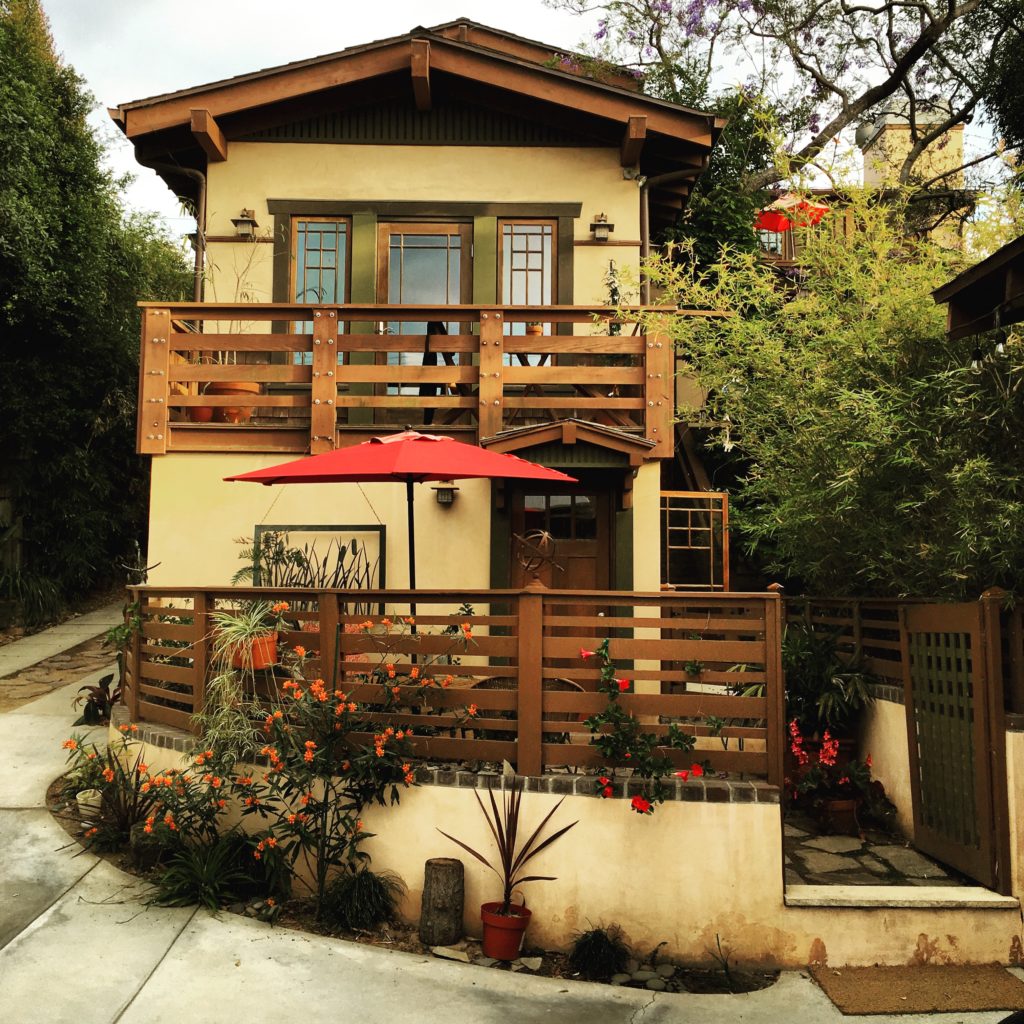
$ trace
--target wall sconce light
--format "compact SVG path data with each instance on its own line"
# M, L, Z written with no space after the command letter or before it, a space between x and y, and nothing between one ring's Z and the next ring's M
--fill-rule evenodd
M239 217L231 220L235 228L237 237L242 240L251 241L255 235L255 229L259 226L254 216L254 210L250 209L243 209Z
M454 503L456 492L460 489L451 481L442 481L431 489L435 491L437 503L442 506L450 506Z
M610 235L614 230L614 224L609 223L606 213L600 213L595 216L594 220L589 226L595 240L599 242L608 242Z

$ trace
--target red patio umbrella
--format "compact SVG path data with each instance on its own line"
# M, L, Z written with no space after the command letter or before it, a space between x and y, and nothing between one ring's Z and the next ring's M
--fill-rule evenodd
M830 210L827 205L806 200L797 195L787 194L760 211L755 221L755 229L783 233L791 230L794 225L801 227L817 225Z
M494 479L518 479L548 482L579 483L576 479L561 472L537 465L513 455L494 452L444 436L430 435L408 430L394 435L373 438L361 444L226 478L227 481L245 481L265 484L345 482L404 482L406 486L409 547L409 571L410 589L416 589L415 566L415 540L413 483L475 478Z

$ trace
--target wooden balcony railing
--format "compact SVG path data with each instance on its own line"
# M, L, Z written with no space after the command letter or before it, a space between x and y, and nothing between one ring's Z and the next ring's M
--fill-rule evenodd
M613 309L576 306L523 307L247 304L143 304L138 433L138 452L153 455L173 451L252 451L317 453L411 425L465 436L474 442L511 428L573 416L629 431L656 443L651 457L671 456L674 364L671 341L665 334L640 334L635 320L616 320ZM400 333L404 326L444 321L450 334ZM621 335L600 334L603 323L618 322ZM523 334L526 323L542 322L543 334ZM250 393L223 393L235 383ZM665 316L685 315L662 307Z
M594 649L607 636L614 661L635 691L622 696L623 707L641 717L647 730L664 735L673 721L703 740L697 756L720 770L764 776L781 785L784 713L781 661L781 602L777 594L689 594L553 591L322 591L257 588L191 589L132 587L140 606L142 627L127 660L129 709L134 720L194 730L193 715L205 706L206 683L212 670L210 613L253 600L289 601L291 630L281 636L282 643L320 649L312 670L359 702L380 701L380 685L367 678L375 666L392 663L399 677L417 663L424 673L451 675L451 688L431 690L431 708L414 708L400 720L413 731L418 754L431 759L509 761L523 774L538 775L545 767L595 765L601 760L583 720L602 709L607 698L597 690L599 671L593 660L581 660L580 648ZM396 622L412 600L417 601L416 635L357 628L367 617L380 624L382 604ZM284 681L268 671L251 674L256 692L268 696ZM481 710L470 726L456 724L455 713L472 701ZM468 621L473 640L464 648L446 629L459 636ZM444 664L424 667L431 658ZM473 613L459 613L464 602Z

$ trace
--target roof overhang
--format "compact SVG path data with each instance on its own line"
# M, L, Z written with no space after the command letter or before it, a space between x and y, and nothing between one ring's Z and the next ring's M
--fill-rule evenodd
M480 440L480 446L502 453L514 453L553 444L567 446L586 445L605 450L611 457L606 464L610 468L638 467L650 458L656 443L640 436L616 428L590 422L574 417L511 429Z
M947 336L951 341L1024 321L1024 235L998 249L986 259L966 270L932 293L936 303L948 303Z
M364 107L389 100L406 99L420 110L429 110L432 102L462 100L566 129L598 145L619 147L623 165L650 179L671 172L688 172L694 180L706 166L711 149L725 124L723 119L637 92L636 83L614 69L602 82L541 59L556 52L542 44L463 20L432 29L416 28L409 33L321 56L119 105L108 112L135 147L139 161L204 170L210 160L227 159L232 140L318 112ZM691 182L676 181L651 200L681 209ZM188 194L189 182L166 167L159 171L174 190Z

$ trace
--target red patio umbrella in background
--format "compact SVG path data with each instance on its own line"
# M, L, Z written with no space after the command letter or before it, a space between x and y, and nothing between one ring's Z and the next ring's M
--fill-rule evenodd
M797 195L786 194L759 212L755 222L755 229L779 233L789 232L793 226L803 227L817 225L829 211L829 207L823 203L809 201Z
M267 485L291 483L385 482L405 482L406 488L409 546L409 573L410 589L416 589L415 566L414 483L474 478L531 480L545 482L579 483L576 479L561 472L531 463L514 455L497 453L444 436L430 435L409 430L393 435L373 438L363 443L226 478L227 481L248 481Z

